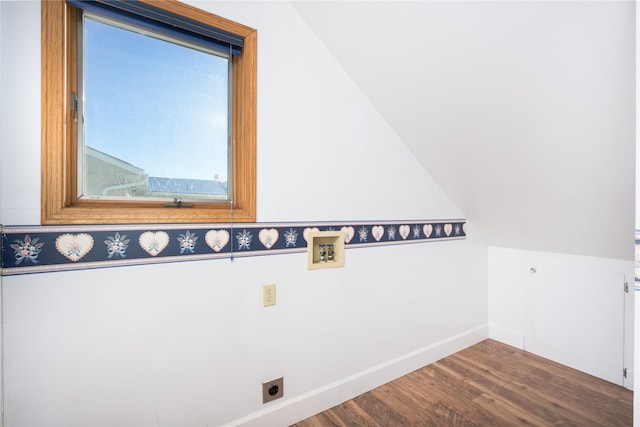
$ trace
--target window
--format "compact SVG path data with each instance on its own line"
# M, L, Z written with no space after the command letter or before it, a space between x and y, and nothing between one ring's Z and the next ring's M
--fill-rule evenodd
M145 223L255 221L256 67L256 30L175 1L105 2L107 13L103 13L101 2L42 1L42 224ZM201 36L188 31L176 34L174 25L162 26L166 15L188 25L202 26L239 36L243 46ZM150 9L161 16L160 23L108 10L115 4Z

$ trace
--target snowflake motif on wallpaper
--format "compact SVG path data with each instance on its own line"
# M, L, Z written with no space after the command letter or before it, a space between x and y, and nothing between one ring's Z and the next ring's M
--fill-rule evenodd
M117 231L114 236L108 236L104 242L107 246L108 258L111 259L114 255L122 257L126 257L126 252L130 239L125 238L128 236L124 235L123 233L122 237Z
M442 232L442 228L441 225L437 225L435 228L435 233L436 237L440 237Z
M237 233L236 238L238 242L238 250L242 250L244 249L248 250L250 249L250 245L253 237L252 234L245 229L241 233Z
M455 236L460 235L461 227L459 224L456 224L455 228L454 226L454 234L457 235Z
M298 236L298 232L292 228L290 228L289 231L285 232L284 234L286 246L287 247L293 246L295 248Z
M39 238L31 239L30 235L25 235L24 241L17 239L13 241L16 243L9 246L14 249L15 265L19 265L24 261L26 266L30 261L35 264L38 263L38 256L44 243L43 241L38 244Z
M413 228L413 238L416 239L420 238L420 227L419 225L415 225Z
M388 241L389 240L395 240L396 236L396 228L395 226L391 226L387 228Z
M195 246L199 236L192 234L187 230L185 234L180 234L178 238L177 238L180 243L180 254L182 254L186 251L189 251L190 253L194 253Z
M358 230L359 240L361 242L367 242L368 234L369 232L368 228L363 226Z

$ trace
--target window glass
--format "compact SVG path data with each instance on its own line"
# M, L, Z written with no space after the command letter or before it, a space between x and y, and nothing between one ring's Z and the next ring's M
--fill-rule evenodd
M138 199L229 200L232 193L231 170L229 89L231 60L228 54L188 44L85 12L82 22L82 58L79 71L78 188L79 199L133 200Z

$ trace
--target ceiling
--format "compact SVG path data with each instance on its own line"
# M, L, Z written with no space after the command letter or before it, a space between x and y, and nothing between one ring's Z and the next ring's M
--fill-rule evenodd
M522 249L624 259L633 259L635 180L635 10L633 1L438 1L291 1L294 8L423 165L490 245Z

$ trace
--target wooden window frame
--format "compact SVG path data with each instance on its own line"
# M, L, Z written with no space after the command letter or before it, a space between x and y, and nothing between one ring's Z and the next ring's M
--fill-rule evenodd
M181 223L256 222L256 159L257 31L248 27L174 0L142 0L154 6L216 27L244 37L243 52L241 56L233 56L233 122L232 126L233 186L232 202L195 202L192 207L164 207L163 202L84 200L77 199L77 127L70 106L70 95L77 84L76 69L76 9L63 0L41 1L42 106L41 115L41 161L42 173L41 206L41 221L43 225L56 224Z

